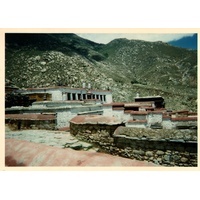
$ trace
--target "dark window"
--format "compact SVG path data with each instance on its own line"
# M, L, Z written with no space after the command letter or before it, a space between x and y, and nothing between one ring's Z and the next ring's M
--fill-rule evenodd
M70 94L70 93L67 93L67 100L71 100L70 97L71 99Z
M76 94L74 93L72 93L72 97L73 99L71 100L76 100Z

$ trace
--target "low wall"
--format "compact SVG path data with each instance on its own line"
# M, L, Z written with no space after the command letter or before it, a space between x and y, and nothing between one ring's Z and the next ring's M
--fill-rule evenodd
M18 120L12 119L14 120L6 120L6 124L8 125L11 130L30 129L40 129L51 130L55 130L55 120L41 120L43 121L39 120Z
M114 155L118 155L123 157L135 159L143 161L147 161L164 166L185 166L192 167L197 166L197 130L181 130L151 129L121 127L120 128L118 124L113 126L104 124L76 124L70 123L70 132L74 135L81 140L92 143L98 147L101 152L105 152Z
M53 115L32 114L8 114L6 115L5 116L5 124L7 124L11 130L30 129L42 129L53 130L55 129L56 121L55 116Z
M110 148L115 145L113 144L114 140L112 136L114 132L118 127L123 125L123 123L115 117L110 117L95 115L90 115L86 116L77 116L70 121L70 133L76 136L78 139L89 142L89 143L93 143L93 146L97 146L101 153L102 152L106 152L110 153Z
M141 160L145 160L160 164L166 166L197 166L197 130L173 130L159 129L155 130L149 129L137 129L125 127L119 127L113 135L115 145L120 148L122 148L126 151L121 155L130 158L135 158Z
M70 123L70 133L74 135L78 138L84 141L87 141L99 145L104 149L109 149L107 148L111 145L112 147L114 144L113 145L114 140L112 136L114 132L118 127L120 125L114 125L96 124L76 124Z

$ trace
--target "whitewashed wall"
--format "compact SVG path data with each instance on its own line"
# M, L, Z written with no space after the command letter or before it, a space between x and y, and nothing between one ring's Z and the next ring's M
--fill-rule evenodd
M153 124L162 123L162 113L149 113L147 116L148 125L149 124Z
M145 113L144 115L132 114L133 119L140 120L146 120L147 119L147 115Z
M113 102L112 98L112 94L106 94L106 103L112 103Z
M146 123L138 123L134 122L136 123L126 123L126 127L130 127L139 128L146 128Z
M172 129L174 125L172 123L170 119L163 119L162 124L163 129Z
M103 108L103 115L106 116L111 116L109 117L113 116L112 106L105 106L101 107Z
M124 121L128 121L133 119L131 114L129 113L124 113L122 120Z
M61 91L57 91L53 90L48 92L52 93L52 101L62 101L63 100L62 93Z
M70 125L69 121L74 117L78 115L76 113L72 113L69 111L58 111L57 114L57 121L56 128L69 127Z
M122 121L123 121L124 114L124 110L113 110L113 116Z

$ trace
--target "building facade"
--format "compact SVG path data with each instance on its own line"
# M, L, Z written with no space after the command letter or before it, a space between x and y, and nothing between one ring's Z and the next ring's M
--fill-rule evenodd
M28 95L31 100L35 99L37 101L46 101L44 100L51 101L72 101L76 100L77 101L93 99L98 100L102 103L111 103L112 101L112 92L109 90L95 90L84 88L74 88L58 86L57 87L37 88L28 88L22 93Z

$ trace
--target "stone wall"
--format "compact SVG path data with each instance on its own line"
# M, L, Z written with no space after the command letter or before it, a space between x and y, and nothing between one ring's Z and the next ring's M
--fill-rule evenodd
M70 123L70 133L74 135L79 139L84 141L92 143L97 146L100 150L102 152L112 153L112 148L114 148L114 139L112 136L114 132L118 127L120 125L115 125L97 124L78 124Z
M184 118L172 118L171 120L172 128L180 129L184 128L184 129L188 128L189 129L197 129L197 118L195 117L188 117Z
M114 126L103 124L76 124L70 123L70 132L78 138L78 139L95 144L101 152L105 152L114 155L118 155L123 157L135 159L143 161L144 160L158 164L164 166L185 166L192 167L197 166L197 130L172 130L156 129L158 130L147 129L120 127L117 125L112 125ZM123 130L129 130L128 132Z
M136 129L124 127L119 127L113 135L114 139L114 142L116 146L125 150L122 155L126 157L135 158L141 160L147 160L159 164L166 166L197 166L197 130L176 130L156 129L158 130L152 129Z
M55 126L56 122L55 121L57 120L32 120L16 119L6 119L5 122L9 127L12 130L17 130L24 129L22 130L29 129L40 129L51 130L55 130Z

